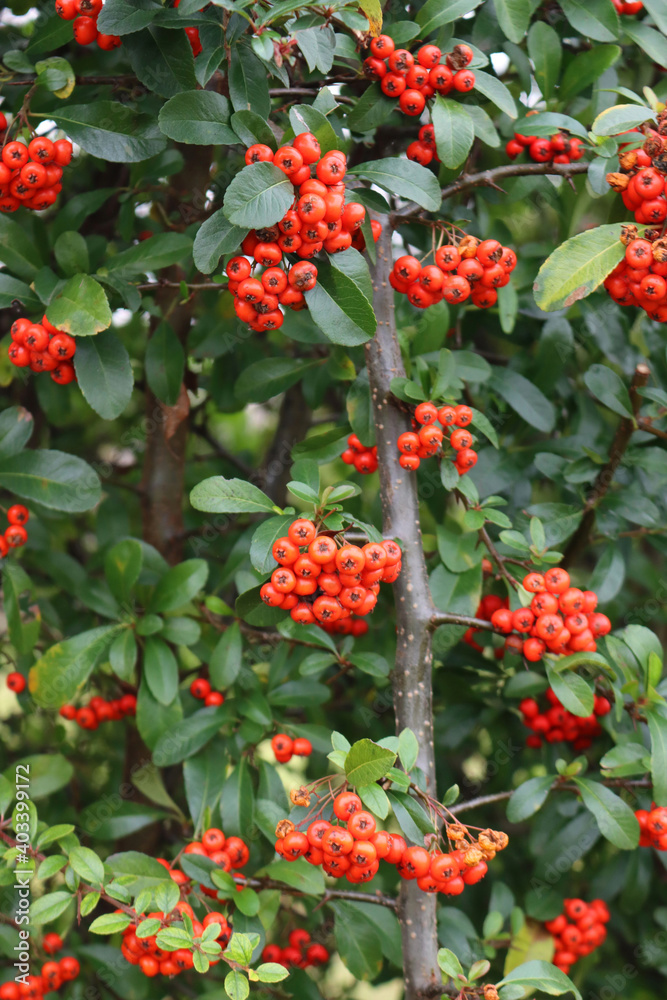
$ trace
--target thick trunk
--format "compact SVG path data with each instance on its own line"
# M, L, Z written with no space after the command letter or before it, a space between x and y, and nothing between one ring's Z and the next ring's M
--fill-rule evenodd
M429 589L420 528L419 505L415 474L401 469L396 441L400 433L409 429L407 418L389 400L391 379L405 374L396 332L392 289L388 281L391 266L391 233L385 229L378 243L378 260L374 275L374 305L378 321L377 333L366 349L377 439L384 535L398 539L403 549L402 572L394 586L397 624L397 642L393 681L397 733L407 727L413 730L419 741L418 765L424 772L430 793L436 796L432 704L432 681L431 618L435 611ZM414 1000L442 979L437 963L436 897L423 893L414 882L406 881L402 884L399 913L402 931L406 1000Z

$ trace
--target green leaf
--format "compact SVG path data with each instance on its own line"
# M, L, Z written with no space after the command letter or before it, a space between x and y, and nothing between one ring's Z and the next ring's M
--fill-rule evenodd
M441 0L428 0L417 13L416 22L422 29L422 37L426 38L431 32L464 16L479 6L482 0L450 0L444 5Z
M282 218L292 204L295 190L286 174L272 163L264 162L246 165L234 178L225 193L223 206L225 214L232 223L247 228L258 228L274 224Z
M318 280L314 288L304 293L312 318L332 343L348 346L356 346L366 342L374 335L377 323L371 302L353 278L328 262L320 262L318 266Z
M37 312L42 309L42 304L30 287L26 283L15 278L3 271L0 274L0 308L5 309L10 307L16 301L21 302L27 310ZM2 239L2 231L0 227L0 248Z
M417 738L411 729L405 728L399 733L399 747L398 754L401 762L406 771L410 772L417 762L419 751L419 746Z
M289 970L277 963L261 963L255 970L258 976L260 982L267 982L271 983L281 981L289 975Z
M560 5L565 16L573 28L583 35L598 41L607 42L612 41L618 37L620 29L618 16L612 4L605 0L561 0Z
M16 779L16 769L19 764L25 766L30 775L30 799L36 801L43 798L47 798L68 785L74 776L74 767L67 758L57 753L46 753L23 757L10 767L5 769L4 775L8 780L12 778Z
M651 739L651 772L653 784L652 796L657 806L667 806L667 719L657 711L649 706L643 710L647 717Z
M274 504L264 493L252 484L244 480L236 479L229 479L220 476L207 479L201 482L191 491L190 500L195 509L213 513L266 513L274 510Z
M284 357L262 359L244 368L234 387L234 393L239 403L258 402L265 402L283 392L301 380L307 372L321 365L321 360L307 360Z
M323 74L327 74L331 70L333 63L336 39L332 25L318 25L295 32L294 37L305 58L310 72L318 70Z
M241 142L248 147L257 143L265 144L275 151L277 147L276 139L266 120L260 115L248 110L242 110L234 113L231 117L231 126Z
M438 155L445 166L451 169L459 167L465 160L472 146L475 137L473 122L465 108L460 102L447 99L440 94L436 94L431 111L437 151Z
M644 773L647 769L647 760L648 752L646 747L639 743L630 742L617 745L605 754L600 761L600 767L603 771L603 776L625 777ZM655 795L656 780L654 776L653 782L654 786L653 793ZM647 715L651 714L647 709Z
M635 850L639 840L639 825L632 809L617 795L612 790L601 784L584 778L574 777L570 779L579 787L584 804L594 816L602 835L617 847L624 850Z
M312 132L316 137L319 143L323 154L340 147L340 141L326 116L311 105L296 105L290 108L289 115L290 123L296 136L305 132Z
M532 10L530 0L495 0L494 6L499 25L505 36L511 41L518 44L522 41L530 23Z
M593 686L578 674L570 671L559 672L547 664L547 677L554 692L565 708L578 717L585 717L590 716L593 710L595 696Z
M0 258L5 266L20 277L30 282L44 263L42 248L38 247L33 241L26 226L20 224L14 219L5 214L0 214ZM8 277L3 274L3 278Z
M450 978L456 982L459 978L463 976L463 968L457 956L450 950L446 948L440 948L437 954L438 967Z
M104 866L102 862L95 852L86 847L74 847L69 854L69 862L74 871L86 882L90 884L101 884L104 880Z
M246 888L234 894L234 904L244 915L252 917L258 915L260 908L260 899L257 893L252 888Z
M545 112L526 116L515 123L515 128L517 132L532 136L549 137L560 129L565 130L586 140L588 139L588 130L575 119L567 115L551 112Z
M179 679L177 661L170 647L161 639L153 637L148 637L145 642L143 664L144 675L152 694L161 705L169 705L177 695Z
M160 580L149 603L149 610L154 613L160 613L177 609L189 602L204 586L208 577L208 564L202 559L189 559L171 568Z
M389 813L390 807L390 801L385 791L378 784L371 784L358 787L358 793L365 807L381 819L386 819Z
M84 274L77 274L68 281L46 310L47 319L60 330L66 332L75 337L90 337L107 329L113 320L106 294L100 284L93 278ZM83 344L77 344L78 349L82 349Z
M181 762L190 757L204 746L230 717L230 708L226 704L219 707L212 706L201 710L175 724L157 740L153 753L153 758L157 765L162 767Z
M236 144L239 139L229 124L231 111L227 98L215 92L206 90L192 90L174 95L161 109L158 118L161 131L172 139L180 142L204 145L211 144Z
M12 406L0 412L0 461L19 453L31 438L34 427L33 416L21 406Z
M552 404L537 387L522 375L510 368L494 367L489 385L496 392L531 426L546 433L552 431L555 421L555 410Z
M243 642L238 622L233 622L221 636L209 660L209 673L212 684L217 690L224 690L232 685L238 676L242 665Z
M62 915L69 905L74 901L74 897L68 892L60 890L55 892L45 894L32 902L30 909L30 917L31 923L38 926L52 922Z
M271 100L269 95L268 76L266 68L262 61L255 55L251 47L247 44L237 41L231 51L231 64L228 77L229 93L235 111L250 110L267 120L271 110Z
M475 89L494 104L504 113L513 118L517 118L517 109L516 104L512 95L508 88L498 78L479 69L475 69Z
M408 839L422 845L425 833L435 833L435 828L420 804L406 792L395 790L387 793L397 821L402 831Z
M68 277L81 273L87 273L90 269L90 264L87 244L84 238L79 232L65 231L58 236L54 245L54 255L62 272Z
M608 68L618 61L622 54L622 48L617 45L600 45L581 53L569 62L563 76L559 90L559 97L563 100L569 100L596 82Z
M139 852L131 851L109 855L105 860L105 865L110 868L117 878L122 878L126 886L135 894L147 889L155 889L170 878L165 868L147 855Z
M225 831L229 830L229 834L244 837L253 826L254 796L247 758L242 758L241 762L235 766L227 777L222 789L220 808L222 820Z
M334 934L337 950L343 963L357 980L373 980L382 968L382 943L379 929L369 920L366 914L358 909L351 903L340 901L331 906L335 914Z
M541 267L534 286L534 295L537 305L546 312L566 308L595 291L614 268L624 258L625 248L620 239L619 224L609 224L588 230L568 240L554 251Z
M535 79L544 97L548 98L553 96L554 89L560 75L562 55L561 41L555 29L544 21L536 21L530 28L527 42L529 55L534 67Z
M112 935L123 931L130 925L132 921L130 916L124 913L117 914L112 912L111 914L104 914L95 919L88 927L89 932L101 935Z
M98 336L85 338L77 346L74 362L79 387L90 406L104 419L113 420L123 412L131 398L133 386L133 374L129 356L125 347L114 331L101 332Z
M361 177L395 195L412 200L429 211L437 211L440 207L442 199L436 177L431 171L415 162L393 157L389 157L361 164L348 170L348 174ZM472 133L472 125L470 121L470 132Z
M182 345L170 324L162 321L157 327L148 342L145 359L146 379L151 390L157 398L169 406L174 406L179 398L185 365L185 353Z
M192 251L192 241L189 236L179 233L156 233L148 240L143 241L107 259L105 265L110 274L121 275L125 278L147 274L182 261Z
M150 25L147 31L134 33L124 39L124 50L127 54L133 69L140 81L152 91L166 98L170 98L182 91L191 90L197 86L194 59L190 43L184 33Z
M73 700L79 690L84 684L101 657L107 650L113 638L124 626L112 625L105 626L82 632L75 636L51 646L36 662L30 670L29 681L30 692L38 705L53 709Z
M656 114L648 108L634 104L622 104L606 109L597 116L591 128L594 135L601 136L615 136L622 132L629 130L648 121L656 121Z
M549 776L531 778L521 784L518 788L514 790L509 800L507 808L507 817L510 822L517 823L524 821L537 812L542 806L546 800L554 780L553 776Z
M379 83L374 83L365 89L363 93L346 117L346 123L353 132L362 133L373 130L386 121L396 106L395 100L389 98L382 92Z
M537 990L555 996L567 993L572 993L576 1000L582 1000L580 992L568 977L555 966L549 962L540 960L532 960L516 967L498 983L496 987L502 987L509 984L528 988L531 993ZM511 996L516 997L518 994L510 993L503 994L501 989L500 994L501 1000L505 1000ZM525 992L521 996L530 995Z
M377 653L363 652L355 652L349 655L352 662L360 671L376 678L388 677L390 670L389 662L384 657Z
M41 623L38 617L29 622L24 622L20 601L21 594L27 592L32 595L33 588L30 579L20 565L13 561L8 560L4 562L2 573L2 591L10 641L20 653L30 653L38 638Z
M216 269L221 256L237 249L247 234L248 228L233 225L225 216L223 209L219 209L202 224L198 230L194 241L193 252L194 262L197 268L204 274L210 274Z
M224 982L225 991L230 1000L244 1000L248 996L250 991L248 979L240 970L235 969L229 972L226 976Z
M584 381L589 391L601 401L605 406L624 417L633 419L633 411L628 390L619 376L610 368L601 364L594 364L584 373Z
M166 148L167 139L160 131L155 117L150 114L138 113L119 101L96 100L90 103L78 105L69 105L63 109L34 115L51 120L84 150L92 155L111 162L138 162L157 155Z
M256 873L257 877L265 876L270 879L281 882L308 895L315 896L322 895L325 889L323 873L321 869L308 864L309 863L300 857L296 862L276 861L265 867Z
M357 786L361 786L373 783L386 775L396 760L396 753L382 747L368 739L363 739L354 743L347 755L345 766L345 772L350 784Z
M285 612L279 607L267 607L263 602L260 595L261 585L257 585L239 595L235 603L235 612L236 616L251 625L258 627L264 627L279 624L285 619Z

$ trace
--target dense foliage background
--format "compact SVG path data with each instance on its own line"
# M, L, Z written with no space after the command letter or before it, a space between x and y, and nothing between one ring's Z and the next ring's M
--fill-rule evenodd
M112 52L78 45L52 5L12 0L0 15L1 105L15 132L69 136L76 147L56 204L46 211L0 214L0 383L0 482L4 507L19 501L30 507L29 541L2 561L1 673L31 674L25 693L0 692L0 830L7 852L0 873L0 982L14 979L16 762L30 762L31 842L40 854L31 883L34 969L44 961L42 934L57 930L82 966L81 976L60 991L65 997L223 997L228 964L151 981L119 956L124 912L144 889L143 912L173 907L171 881L154 857L174 858L210 825L243 838L251 848L243 894L190 861L195 903L200 882L219 894L238 938L237 968L257 967L262 946L304 926L335 955L328 966L260 986L267 996L388 997L407 995L475 996L525 962L553 957L543 923L561 911L563 898L605 899L612 915L606 944L571 970L572 987L533 971L525 986L501 987L501 998L579 990L586 998L660 997L667 974L666 854L638 845L635 809L667 804L667 686L661 671L665 613L667 378L664 325L610 300L600 283L623 256L619 223L633 220L604 177L618 168L618 133L656 120L667 96L667 11L662 0L647 0L638 15L619 14L610 0L438 0L305 3L182 0L178 8L152 0L106 0L98 28L123 40ZM348 744L364 738L389 748L414 782L477 827L507 831L511 841L483 882L456 898L417 899L386 865L368 887L334 883L300 860L291 869L274 855L275 821L290 814L289 789L342 769ZM348 186L384 228L377 250L365 223L368 249L321 260L320 290L278 330L256 333L236 317L223 268L244 234L225 215L224 196L255 140L278 145L307 129L348 156ZM366 635L344 637L301 626L261 604L257 591L274 565L269 548L298 512L313 513L312 495L345 482L355 486L337 493L355 530L395 537L409 553L398 585L384 585ZM562 665L496 656L503 637L478 631L479 649L461 641L484 593L522 601L507 577L556 564L566 565L576 586L595 591L614 628L597 650ZM519 265L490 310L440 303L420 312L388 286L388 253L426 255L446 224L515 249ZM424 121L406 116L361 72L369 41L381 30L403 47L471 45L476 88L432 103L440 163L422 167L404 157ZM460 480L433 458L413 474L400 470L395 442L420 399L471 405L479 462ZM588 715L595 686L616 702L593 746L580 753L564 742L529 749L517 702L542 693L550 682ZM77 337L76 382L66 386L12 365L6 355L13 320L45 313ZM383 823L414 841L429 835L429 818L397 773L365 795ZM587 156L572 165L510 163L503 149L514 131L547 137L562 128L583 139ZM137 694L137 716L85 730L57 714L61 704ZM380 474L360 475L339 459L351 431L371 447L379 423ZM313 756L277 764L268 740L283 730L312 740ZM454 952L465 970L482 959L477 986L454 984L450 957L434 958L438 947ZM188 690L197 675L225 694L224 706L203 708ZM244 1000L248 981L239 973L226 987L231 1000ZM184 27L198 28L202 51L195 57ZM206 502L189 493L214 476Z

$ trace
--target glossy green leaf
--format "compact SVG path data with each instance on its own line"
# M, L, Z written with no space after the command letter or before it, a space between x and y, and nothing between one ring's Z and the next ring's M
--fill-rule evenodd
M586 297L598 288L607 276L624 257L626 250L620 240L620 228L617 223L595 227L569 239L554 251L541 267L534 286L535 301L541 309L548 312L567 307Z

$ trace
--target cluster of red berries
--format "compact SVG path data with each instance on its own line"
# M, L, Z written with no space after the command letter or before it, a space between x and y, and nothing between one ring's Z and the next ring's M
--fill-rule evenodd
M139 967L144 975L151 978L161 974L172 977L193 968L194 961L192 952L186 948L166 952L157 945L157 935L139 938L136 933L136 925L129 925L123 933L121 952L126 960L131 964ZM192 921L194 938L201 937L207 927L215 923L221 927L216 939L224 949L231 937L231 928L225 916L218 912L209 912L201 922L195 917L191 905L180 901L170 915L160 911L149 913L140 919L154 918L160 920L164 927L173 926L170 919L174 915L180 918L186 912ZM217 964L221 958L207 956L211 965Z
M39 323L23 318L17 320L12 324L11 331L12 342L8 349L8 356L13 365L20 368L28 367L34 372L49 372L53 381L62 386L76 380L76 373L71 360L76 352L76 340L68 334L60 331L44 316Z
M593 713L586 717L579 717L574 715L563 706L553 690L550 688L545 692L549 707L541 707L534 698L523 699L519 705L524 724L533 732L526 740L526 746L533 748L541 748L543 738L547 743L566 742L572 743L574 750L580 752L590 748L594 737L598 736L603 732L597 719L611 712L611 703L605 696L595 696Z
M121 698L108 701L100 696L93 696L87 706L83 706L77 709L74 705L68 704L62 706L59 711L60 716L69 721L75 721L80 728L88 730L96 730L101 722L119 721L126 717L136 715L137 697L132 694L125 694Z
M42 211L54 204L62 188L63 167L71 162L73 146L68 139L53 140L38 135L26 145L23 141L14 140L7 142L2 149L0 168L0 212L13 213L21 206L37 211ZM0 130L6 127L6 117L0 113Z
M602 945L607 936L606 925L610 919L610 913L605 903L598 898L589 904L579 899L564 899L564 912L554 919L545 923L545 928L553 937L555 948L553 962L563 973L568 974L572 965L581 958L590 954Z
M203 700L206 707L223 705L225 700L224 696L221 692L212 690L210 682L206 678L200 677L192 681L189 689L192 696L199 700Z
M312 943L310 933L304 929L300 928L290 932L288 947L282 948L275 944L267 944L262 951L262 962L280 964L287 968L293 967L304 968L311 966L320 966L326 964L330 957L329 951L321 943Z
M353 465L356 471L363 474L370 474L376 472L378 467L377 447L375 446L368 448L362 444L356 434L351 434L346 441L348 446L343 452L341 457L344 462L349 465Z
M301 737L297 737L293 739L288 735L283 733L278 733L272 738L271 743L277 762L282 763L287 763L294 756L309 757L312 752L312 744L307 738Z
M215 862L218 867L228 872L234 869L239 869L245 866L249 859L249 849L247 845L241 838L234 836L226 837L223 831L218 828L209 828L203 834L200 841L193 841L185 847L183 854L196 854L209 857ZM173 880L182 885L189 880L184 873L174 870L166 859L156 859L169 870ZM213 897L217 897L217 892L206 887L200 886L204 893Z
M449 434L448 443L455 452L452 461L460 475L463 475L476 465L478 455L472 447L473 435L467 428L473 420L472 410L466 405L444 405L439 408L431 401L421 403L416 407L413 425L414 429L401 434L396 442L401 453L399 462L402 467L409 470L416 470L420 465L421 459L436 455L442 450L446 434ZM436 421L440 422L442 429L436 425Z
M457 244L444 245L435 251L434 263L424 266L415 256L405 255L397 259L389 279L392 286L395 290L407 296L412 305L424 309L436 304L444 298L447 303L454 305L462 304L470 298L472 304L479 308L490 308L497 303L497 288L507 285L517 262L516 253L493 239L480 241L475 237L464 235Z
M80 964L74 956L65 956L58 960L51 960L43 964L40 975L29 975L20 984L13 980L0 985L0 1000L40 1000L46 994L58 990L67 983L76 979L80 973ZM47 934L44 939L43 946L47 954L54 955L62 946L63 942L58 934Z
M667 217L667 197L665 191L665 176L667 172L667 151L665 147L665 138L661 133L667 126L667 116L663 111L658 119L658 130L644 128L645 139L641 148L627 149L627 143L621 145L619 153L619 171L607 173L606 179L611 188L621 195L625 207L633 212L637 223L649 225L660 225ZM622 134L642 136L642 132L636 128Z
M356 202L345 202L346 155L338 149L322 155L318 139L310 132L295 136L290 145L283 146L274 153L268 145L255 144L245 152L246 165L270 161L288 176L295 189L295 201L283 218L262 229L250 231L241 244L242 255L236 256L227 263L228 289L235 297L234 309L238 317L257 332L280 328L285 320L280 306L298 310L306 308L304 293L316 287L318 270L311 260L318 252L338 253L355 245L355 238L367 214L364 206ZM257 265L264 269L259 278L250 275ZM380 224L373 223L374 239L379 238ZM291 254L304 259L292 265L288 258ZM316 176L311 176L311 166Z
M310 822L305 832L298 831L291 821L283 820L277 825L275 851L288 862L303 856L313 866L321 866L326 874L334 878L345 878L352 884L369 882L379 870L380 859L395 865L400 876L407 880L415 880L422 891L429 893L441 892L446 895L460 895L467 885L477 884L488 872L487 862L509 843L506 834L489 830L481 832L476 842L465 842L469 835L468 829L458 824L446 825L449 840L462 845L445 853L436 849L429 851L423 846L408 846L402 836L377 829L374 816L362 809L361 799L352 791L343 791L333 799L333 812L340 825L321 818ZM291 796L294 804L309 804L309 795L303 789Z
M279 538L271 550L279 566L261 589L261 599L269 606L289 610L292 619L302 624L333 624L354 614L362 617L370 613L376 605L381 581L392 583L398 578L401 568L401 549L395 541L369 542L361 548L345 543L339 549L333 536L318 533L312 521L301 517L290 525L287 536Z
M443 53L438 46L431 44L421 46L414 55L404 48L397 49L392 38L382 34L370 42L371 55L363 61L364 74L369 78L380 80L381 89L388 97L398 98L400 110L410 116L419 116L425 108L427 100L437 92L445 96L452 90L463 93L469 93L475 86L475 74L468 67L473 58L473 52L469 46L460 44L445 56L445 63L440 63Z
M55 9L58 16L64 20L73 21L74 40L83 47L96 41L100 48L107 51L117 48L122 44L121 37L114 35L109 35L99 32L97 26L97 20L103 5L103 0L56 0Z
M317 623L323 630L333 634L342 635L351 635L355 637L359 637L365 635L368 631L369 627L366 621L353 614L332 623Z
M652 320L663 323L667 322L667 238L659 236L660 230L646 230L644 238L639 238L636 233L628 230L636 230L636 227L625 226L622 238L627 245L624 258L604 281L604 286L610 297L619 305L634 305L643 308ZM667 212L667 201L662 201Z
M633 15L639 13L643 8L642 0L611 0L616 10L619 15Z
M560 132L548 137L541 138L515 133L513 138L505 146L506 153L511 159L515 159L525 151L531 160L538 163L552 162L558 164L565 164L580 160L584 157L586 150L585 144L578 137L571 137L568 133Z
M611 623L607 616L596 611L598 596L592 591L584 591L571 587L569 574L563 568L553 568L542 574L531 572L523 578L523 588L533 595L530 606L512 611L506 608L500 608L492 613L491 622L496 630L506 635L505 648L513 652L520 653L531 662L538 662L546 652L567 655L577 652L596 652L596 638L606 635L611 629Z
M498 595L492 594L483 596L476 610L475 617L490 622L493 614L496 610L509 608L509 598L503 598ZM476 642L474 636L480 629L469 628L465 633L462 640L479 652L483 652L483 647ZM496 659L500 659L504 654L505 650L501 647L498 647L494 650Z
M29 512L25 506L20 504L14 504L8 509L7 514L8 526L5 530L4 534L0 535L0 557L4 558L8 554L10 549L23 546L27 541L28 535L25 525L29 519Z
M667 851L667 808L653 805L651 810L636 810L635 815L640 827L640 834L639 847L652 847L659 851Z

